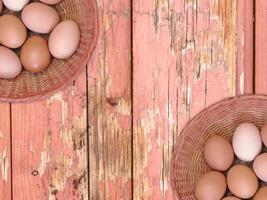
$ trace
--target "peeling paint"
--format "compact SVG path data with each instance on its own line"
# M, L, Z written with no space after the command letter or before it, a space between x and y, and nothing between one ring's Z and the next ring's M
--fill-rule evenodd
M9 162L7 154L7 148L5 148L2 154L1 158L0 162L1 160L1 170L2 180L6 182L7 180L8 182L8 171L10 164L9 166Z
M79 158L79 160L74 160L74 158L64 154L66 153L63 151L57 158L54 162L56 161L57 165L57 170L53 170L52 179L51 184L54 186L49 188L49 199L52 199L56 196L52 193L55 189L59 192L63 192L71 177L72 177L76 174L79 175L84 174L84 172L87 168L87 160L85 159L87 150L86 134L85 129L86 131L86 117L87 113L85 108L83 111L83 113L78 116L72 116L73 118L72 125L72 129L67 129L64 125L68 116L68 110L67 108L68 104L63 100L62 105L64 112L62 111L62 130L60 134L62 137L64 150L65 149L73 149L73 153L76 158ZM79 194L82 194L84 199L87 199L86 194L87 196L87 173L85 173L84 182L78 183L76 185L76 190L80 191ZM44 160L49 161L49 157ZM73 174L73 169L75 169L75 174Z
M131 1L106 1L100 1L99 13L100 19L100 31L99 36L101 39L97 48L98 53L95 57L95 62L88 67L93 70L95 79L90 79L88 91L89 97L89 117L88 122L90 138L89 140L90 164L90 195L89 199L131 199L131 192L132 188L131 181L132 156L131 141L131 99L130 95L131 91L131 58L131 45L130 41L131 35Z
M186 92L187 90L186 98L186 108L187 112L190 112L190 110L192 99L192 87L188 85L187 88Z
M243 71L240 75L240 93L243 94L244 94L245 84L244 76L244 72Z
M103 19L103 26L104 30L108 30L110 25L109 24L109 18L108 13L104 12Z
M51 160L50 159L50 151L49 151L51 143L51 133L48 133L44 135L44 143L43 148L41 154L41 162L38 168L38 173L39 171L40 176L43 176L45 172L47 165Z
M47 101L48 104L50 104L54 101L59 100L57 101L62 101L63 95L62 97L62 92L57 92L59 93L56 93L50 97Z
M155 110L148 110L144 112L147 114L143 114L148 117L142 117L141 120L141 125L145 134L147 135L148 134L153 130L157 127L156 126L155 117L158 115L160 115L160 112L158 107L157 106Z
M120 98L118 102L118 105L116 107L116 111L121 114L125 116L130 116L131 114L131 105L129 105L129 101L128 103L124 98Z
M185 0L179 1L165 0L143 1L139 0L133 4L134 18L134 81L134 101L138 102L133 109L134 113L134 181L134 199L172 199L172 193L170 185L170 163L174 143L184 125L196 114L207 106L214 103L222 98L234 95L235 90L236 66L236 1L228 0L224 1L216 0L201 1L197 0ZM139 81L146 83L145 87ZM144 36L144 32L150 34ZM158 110L156 115L154 110Z

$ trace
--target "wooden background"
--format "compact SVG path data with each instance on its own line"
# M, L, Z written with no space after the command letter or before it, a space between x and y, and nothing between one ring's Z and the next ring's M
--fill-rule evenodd
M204 108L222 99L240 94L263 93L267 90L265 82L267 75L266 37L267 20L261 20L267 17L267 2L262 0L121 0L97 0L99 11L100 32L97 47L93 56L86 69L72 85L46 100L24 104L0 103L0 200L53 200L118 199L171 200L173 196L169 181L171 156L174 143L186 122ZM254 11L257 19L253 22Z

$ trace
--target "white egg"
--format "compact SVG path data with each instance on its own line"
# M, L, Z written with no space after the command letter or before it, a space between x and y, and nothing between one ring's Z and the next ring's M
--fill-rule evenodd
M5 7L9 9L9 10L17 12L22 10L25 5L29 3L29 0L2 0L4 5L7 6Z
M233 136L233 141L232 141L234 152L239 159L246 162L250 162L254 160L257 155L261 152L262 148L262 143L260 133L257 127L254 125L250 123L241 123L236 129Z

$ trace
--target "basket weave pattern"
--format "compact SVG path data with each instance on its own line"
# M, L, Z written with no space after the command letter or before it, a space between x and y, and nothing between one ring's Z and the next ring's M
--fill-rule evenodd
M7 101L11 102L28 101L34 100L49 96L54 92L62 88L75 79L80 72L85 69L86 64L92 53L96 44L97 34L98 28L97 9L95 0L65 0L56 7L62 20L67 19L71 19L75 21L79 24L81 32L81 38L78 50L76 52L71 58L64 60L53 59L51 65L45 72L36 74L24 71L16 78L11 80L0 79L0 101Z
M195 200L193 193L196 182L200 176L211 169L207 165L204 159L203 152L203 145L209 136L218 134L223 136L230 140L236 127L243 122L249 122L255 124L260 129L267 121L267 97L259 95L252 96L244 96L227 99L212 106L203 111L191 120L182 131L174 148L174 150L171 167L171 178L172 186L176 196L176 199L183 200Z

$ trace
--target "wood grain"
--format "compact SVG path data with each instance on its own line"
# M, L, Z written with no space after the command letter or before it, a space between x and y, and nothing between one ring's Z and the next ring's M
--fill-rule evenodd
M253 70L254 66L254 13L254 5L253 0L247 0L245 1L237 1L237 39L238 37L237 44L237 82L236 80L237 95L248 94L252 94L254 91L254 74Z
M11 163L12 165L11 158L11 147L10 138L11 134L10 125L10 104L6 103L0 103L0 200L11 200L11 187L12 183L11 170Z
M131 104L131 0L120 1L114 0L98 0L100 28L99 41L96 49L95 54L88 67L89 97L89 126L90 142L89 146L90 158L90 199L94 200L105 199L132 199L132 182L131 178L132 166L132 130L131 121L132 117L131 113L132 109Z
M133 11L133 52L134 56L133 65L133 112L134 118L133 149L134 184L133 182L134 199L172 199L173 196L169 182L170 172L170 162L173 145L180 131L187 121L204 108L222 99L236 94L236 46L237 42L236 31L236 16L237 10L236 1L228 0L224 1L216 0L183 0L179 1L165 0L148 1L134 0Z
M86 96L86 75L85 71L72 86L48 99L47 101L43 101L25 104L12 104L12 160L13 182L13 198L17 200L23 200L28 199L37 200L50 200L54 199L61 200L79 200L88 199L87 141L86 112L87 101Z
M267 94L267 86L266 82L267 74L267 51L266 53L267 47L267 42L266 44L267 36L266 32L267 30L267 23L265 19L266 19L267 15L267 1L261 0L256 0L256 21L255 35L256 33L255 52L255 61L256 59L255 68L255 93L258 94Z
M170 171L170 162L174 143L185 124L202 109L224 98L253 92L253 1L219 0L127 0L123 1L109 0L98 0L100 29L98 45L86 71L68 88L44 101L25 104L0 104L0 189L1 187L0 200L11 200L11 185L13 189L13 199L47 200L120 199L173 199L173 194L169 183ZM257 10L256 33L257 37L256 44L256 92L266 92L264 54L264 32L267 3L263 0L257 0Z

